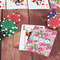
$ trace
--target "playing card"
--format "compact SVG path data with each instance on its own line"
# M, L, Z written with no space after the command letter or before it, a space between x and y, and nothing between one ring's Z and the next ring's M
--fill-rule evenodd
M25 50L26 52L25 46L27 43L28 39L29 39L34 27L37 25L27 25L23 24L21 28L21 34L20 39L19 50ZM38 24L39 27L44 28L46 27L43 26L39 26Z
M27 40L27 44L25 45L25 49L28 51L30 51L41 55L49 57L47 56L49 56L53 45L57 34L57 31L53 31L49 29L45 29L47 28L43 29L41 27L37 26L35 26L31 35L30 34L30 38Z
M5 9L5 0L0 0L0 9Z
M49 9L49 5L48 0L28 0L28 5L29 9Z
M50 2L51 9L52 8L60 8L60 0L49 0Z
M27 9L27 0L7 0L7 9Z

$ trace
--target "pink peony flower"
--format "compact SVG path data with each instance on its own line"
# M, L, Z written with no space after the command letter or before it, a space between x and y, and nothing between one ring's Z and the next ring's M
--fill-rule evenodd
M41 54L41 52L36 52L37 54Z
M26 50L29 51L33 52L33 48L29 47L26 47Z
M51 41L54 42L55 40L55 38L52 38Z
M45 46L45 44L41 42L37 43L40 45L38 46Z
M44 31L45 30L41 30L42 34Z
M60 2L58 2L57 3L60 7Z
M45 32L53 32L49 29L45 29Z
M56 8L57 6L58 5L54 3L50 3L50 4L52 8Z
M55 31L51 33L53 34L51 35L57 35L57 32Z
M47 39L47 37L52 37L50 33L44 33L44 35Z
M47 38L46 37L42 37L42 39L47 40Z
M46 47L48 48L47 49L51 50L52 48L52 46L50 45Z
M37 49L41 52L43 52L47 49L42 46Z
M32 33L33 36L38 37L40 35L37 33Z
M35 42L31 39L29 39L28 42L29 44L33 44Z
M46 53L46 56L49 57L50 53Z
M35 43L34 46L37 47L38 45L38 43Z
M34 30L40 30L41 28L37 26L36 27L35 25Z

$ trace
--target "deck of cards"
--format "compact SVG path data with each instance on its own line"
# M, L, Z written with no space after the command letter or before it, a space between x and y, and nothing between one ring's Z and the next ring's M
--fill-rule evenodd
M57 31L53 31L49 29L46 29L45 26L35 25L27 25L23 24L21 28L21 34L20 39L19 50L21 50L33 52L44 56L49 57L50 53L54 43L57 33Z
M48 0L7 0L7 9L49 9L50 8L49 5ZM0 9L5 9L5 0L0 0Z
M7 9L49 9L49 5L48 0L7 0ZM28 4L27 5L27 3L28 3Z
M48 0L50 1L46 0L7 0L7 9L50 9L50 7L53 8L60 8L60 0ZM0 9L5 9L5 0L0 0ZM50 6L49 4L50 2Z

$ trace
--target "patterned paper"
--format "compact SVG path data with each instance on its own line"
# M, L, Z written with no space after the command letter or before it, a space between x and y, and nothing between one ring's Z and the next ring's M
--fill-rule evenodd
M33 30L35 26L38 26L43 29L45 28L45 26L35 25L29 25L23 24L21 28L21 32L20 39L19 50L23 50L26 51L25 46L27 42L30 37Z
M50 4L51 8L60 8L60 0L50 0Z
M47 56L49 56L54 42L56 37L57 33L56 31L53 31L49 29L44 28L46 29L39 28L41 27L36 26L33 31L30 37L30 39L28 39L26 45L25 44L25 49L28 51L34 52L41 55L49 57Z

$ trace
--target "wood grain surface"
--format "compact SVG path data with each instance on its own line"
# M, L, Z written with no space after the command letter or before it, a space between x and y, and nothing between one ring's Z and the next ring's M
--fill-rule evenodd
M58 36L57 34L56 40L52 49L50 56L48 58L41 55L39 55L35 53L27 52L23 51L19 51L19 43L20 39L21 27L22 24L28 24L39 25L43 25L47 27L45 28L48 28L46 23L47 19L47 14L51 11L53 11L60 12L60 9L56 9L42 10L29 10L28 12L28 9L23 10L25 9L20 10L22 9L18 10L0 10L0 18L2 21L4 17L11 13L16 13L21 15L21 22L20 22L17 24L18 28L18 30L14 35L10 37L6 37L2 40L1 45L1 60L60 60L60 32L59 34L60 29L56 29L57 32L58 30Z

